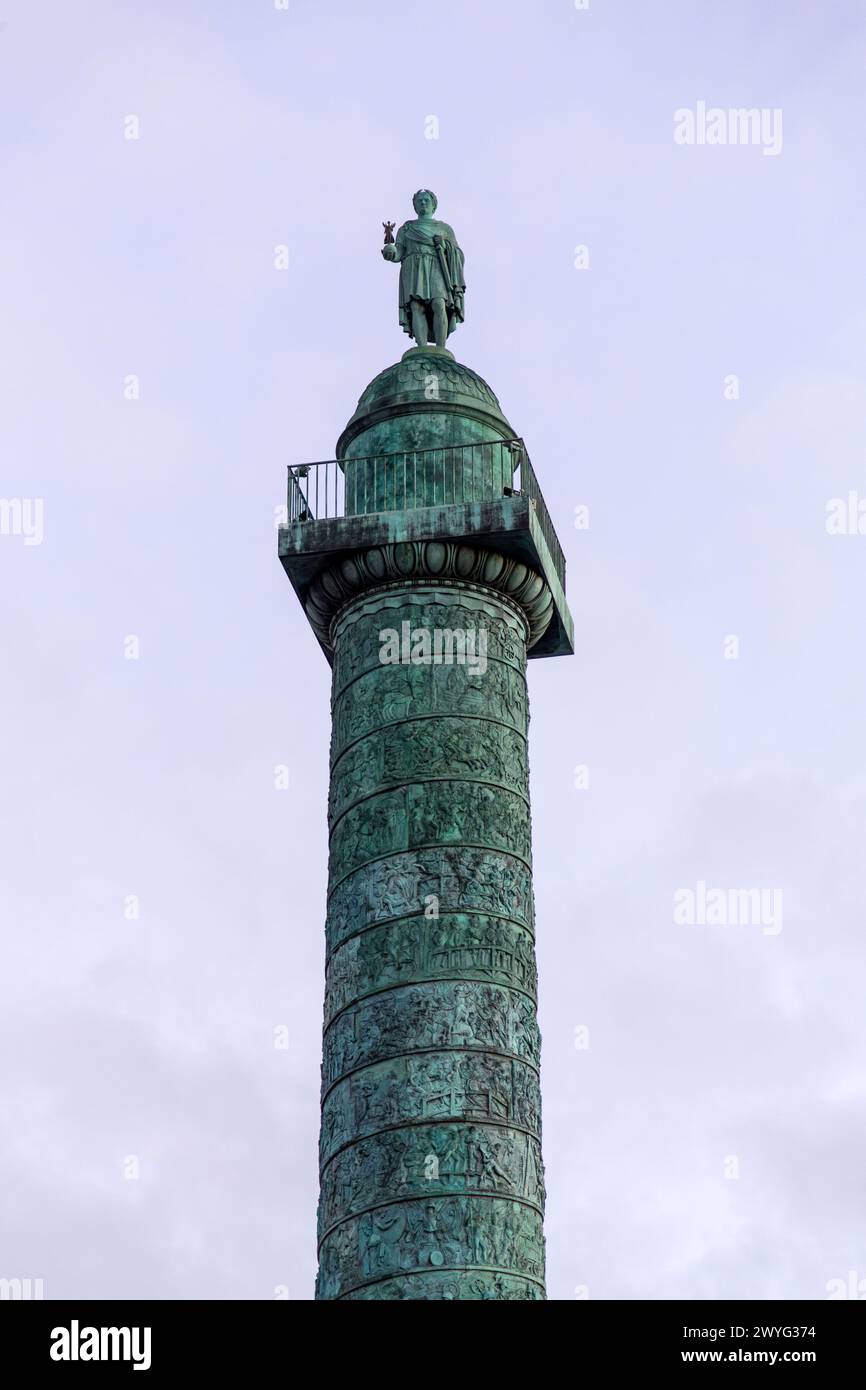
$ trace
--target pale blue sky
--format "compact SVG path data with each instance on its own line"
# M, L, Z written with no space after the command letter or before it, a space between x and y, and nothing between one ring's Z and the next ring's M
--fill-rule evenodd
M466 253L467 320L450 345L489 382L528 447L566 553L577 656L531 664L532 773L551 1296L824 1298L827 1280L866 1273L862 1175L866 1166L864 999L864 536L827 536L826 501L866 487L864 81L866 14L858 3L596 0L582 13L569 1L381 4L203 0L32 5L11 0L1 25L3 496L44 498L44 543L0 534L5 671L2 836L5 965L0 991L0 1277L43 1277L48 1296L264 1297L313 1295L330 673L277 561L273 519L288 463L328 457L365 384L409 345L396 325L395 271L380 260L381 221L405 219L416 187L432 186ZM673 926L672 893L697 882L784 890L784 931ZM673 112L697 104L782 108L783 151L674 145ZM274 765L291 764L291 790L274 791ZM273 1027L287 1023L292 1047L274 1050ZM127 894L141 897L140 921L123 919ZM573 529L576 505L590 506L590 530ZM589 790L574 790L574 765L590 767ZM278 244L290 246L290 270L272 268ZM140 377L140 400L123 399L128 374ZM590 1049L574 1050L575 1026L589 1026ZM123 659L127 635L140 638L140 660ZM123 1179L127 1155L139 1156L141 1178ZM576 245L589 245L589 269L574 269ZM740 399L723 398L727 375L739 376ZM139 117L140 139L124 140L126 116Z

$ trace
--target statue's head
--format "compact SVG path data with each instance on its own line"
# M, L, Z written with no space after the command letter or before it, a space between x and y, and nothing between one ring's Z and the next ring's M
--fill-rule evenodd
M420 189L415 194L412 200L414 208L417 214L430 213L435 213L438 203L436 196L432 191L425 189Z

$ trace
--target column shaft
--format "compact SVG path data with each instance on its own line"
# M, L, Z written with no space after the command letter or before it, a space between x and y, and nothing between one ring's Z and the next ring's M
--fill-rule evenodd
M544 1297L543 1202L527 751L526 618L504 593L451 579L386 585L347 602L334 621L327 960L322 1095L319 1299L536 1299ZM427 632L432 659L383 663L388 631L403 639L409 633ZM474 634L462 659L455 633ZM413 637L414 655L424 657L424 638Z

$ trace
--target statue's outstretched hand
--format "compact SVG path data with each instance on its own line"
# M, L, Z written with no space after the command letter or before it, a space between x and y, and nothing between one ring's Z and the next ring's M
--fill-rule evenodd
M397 254L395 244L387 244L381 248L381 253L384 259L391 261L396 260Z

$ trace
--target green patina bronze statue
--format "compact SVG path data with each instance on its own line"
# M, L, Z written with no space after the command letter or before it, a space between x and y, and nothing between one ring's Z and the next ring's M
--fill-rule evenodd
M447 338L464 319L464 258L452 228L434 217L437 206L436 195L429 190L421 189L414 195L413 203L417 216L400 227L395 243L382 246L382 255L387 260L400 263L399 300L399 322L404 331L413 337L419 348L425 348L431 340L437 347L444 350Z

